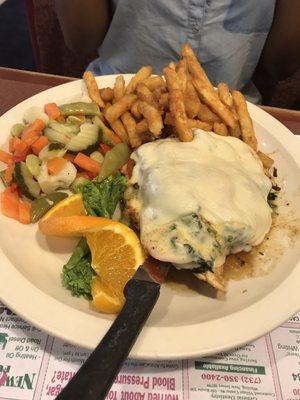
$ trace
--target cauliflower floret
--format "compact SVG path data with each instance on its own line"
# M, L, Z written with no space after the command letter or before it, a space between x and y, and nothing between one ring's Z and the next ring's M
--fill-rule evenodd
M49 194L55 192L58 188L65 189L69 188L69 187L75 179L77 171L75 167L72 163L68 161L62 170L58 174L54 175L50 175L48 172L47 163L45 162L42 163L40 172L37 178L39 184L41 188L44 193Z
M42 108L36 106L32 106L24 112L23 118L25 122L26 123L30 123L34 122L37 118L42 120L45 124L46 125L48 125L49 121L49 119L48 115L44 112Z

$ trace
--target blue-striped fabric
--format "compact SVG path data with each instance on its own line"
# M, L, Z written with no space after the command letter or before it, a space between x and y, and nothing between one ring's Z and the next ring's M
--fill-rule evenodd
M105 39L99 51L99 57L87 67L95 74L100 75L114 73L134 73L143 65L150 64L154 67L154 73L161 73L163 67L172 60L178 60L182 44L187 41L194 49L213 84L221 81L229 84L231 88L236 88L245 92L252 101L258 99L257 93L250 81L258 60L272 22L275 4L275 0L114 0L114 15Z

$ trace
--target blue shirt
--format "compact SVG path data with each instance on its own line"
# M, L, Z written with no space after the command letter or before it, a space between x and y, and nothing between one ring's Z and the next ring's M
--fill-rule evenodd
M143 65L152 64L154 73L161 74L162 70L170 61L179 59L182 44L187 42L192 46L213 84L220 82L225 82L229 84L230 88L242 90L253 102L258 100L257 92L251 83L251 78L258 61L272 22L275 4L275 0L114 0L114 14L108 31L102 45L99 50L99 57L87 67L96 75L123 73L134 73Z

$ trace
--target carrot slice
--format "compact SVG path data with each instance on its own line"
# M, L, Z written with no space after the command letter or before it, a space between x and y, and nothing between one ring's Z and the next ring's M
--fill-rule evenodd
M64 167L67 163L68 162L65 158L61 157L55 157L57 158L50 159L47 161L47 165L48 171L50 175L57 175Z
M36 132L36 134L42 133L40 132L45 128L45 124L41 119L37 119L27 127L24 130L21 136L22 139L26 138L30 133L31 132Z
M38 138L41 134L42 133L34 130L29 130L31 131L25 131L22 135L21 139L30 145L31 142L32 144L32 139L38 139Z
M71 162L73 162L75 158L75 155L74 155L70 153L66 153L64 156L65 159Z
M31 145L38 140L39 136L36 136L29 139L26 139L25 141L28 145L29 147L33 146Z
M8 165L6 169L4 174L4 178L7 183L10 183L11 182L13 178L13 174L15 166L15 165L16 164L12 163Z
M5 191L1 193L1 200L0 198L1 208L2 214L6 216L14 219L19 220L19 201L18 194L16 191L12 191L10 187L8 187Z
M14 145L14 155L19 156L23 155L28 152L29 148L29 146L24 140L17 138L15 138Z
M82 153L78 153L75 158L74 160L74 164L78 165L81 168L96 175L97 174L99 174L101 168L99 163Z
M29 224L31 221L31 207L30 203L25 201L23 202L19 201L19 221L24 224Z
M14 155L13 158L13 162L16 163L21 161L25 161L26 158L28 154L28 152L25 152L25 153L18 155Z
M44 147L48 145L49 141L47 137L45 136L40 136L31 146L32 152L36 155L38 156L40 152Z
M88 171L86 171L86 173L88 177L89 180L91 180L95 178L99 175L99 173L95 171L94 172ZM101 166L100 169L101 171Z
M61 114L59 108L56 103L49 103L45 105L44 108L45 113L47 114L50 119L57 120L60 116Z
M3 163L9 164L13 162L13 156L7 152L6 152L2 150L0 150L0 161L5 162Z
M14 146L15 138L10 138L9 141L9 152L12 153L13 153L14 150Z
M9 185L11 186L9 186L12 193L17 192L15 193L19 194L19 188L17 184L17 183L14 182Z
M104 155L109 151L111 150L111 147L103 143L100 143L99 145L101 153Z

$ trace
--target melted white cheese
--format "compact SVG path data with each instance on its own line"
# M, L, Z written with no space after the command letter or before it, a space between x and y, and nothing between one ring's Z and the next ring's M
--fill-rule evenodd
M271 188L271 183L264 173L261 162L249 146L237 138L220 136L197 129L192 142L180 142L174 138L160 140L142 145L131 156L136 162L130 184L138 184L138 188L131 200L131 204L139 213L142 245L156 258L178 264L187 264L185 268L194 268L195 264L188 263L204 260L213 268L224 263L226 255L244 250L249 251L251 247L261 242L271 226L271 210L267 201L267 196Z

